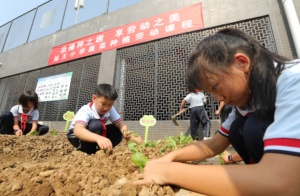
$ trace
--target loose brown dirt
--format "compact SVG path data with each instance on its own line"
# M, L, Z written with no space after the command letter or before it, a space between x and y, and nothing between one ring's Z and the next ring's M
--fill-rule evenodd
M80 196L92 196L101 195L116 196L120 195L127 196L133 196L137 195L142 196L154 196L173 195L180 190L178 187L164 186L155 185L150 187L148 186L142 186L136 187L131 182L137 179L133 173L138 167L130 160L133 153L129 151L125 139L115 148L104 153L104 151L99 151L95 154L90 156L84 153L77 151L69 142L65 136L24 136L20 137L14 136L6 136L0 135L0 196L8 196L20 195L25 196L29 195L46 196L67 196L71 195ZM143 149L143 155L149 158L149 160L160 157L160 148L165 144L163 140L163 144L159 144L157 148L148 147ZM191 164L213 164L207 161L189 162ZM166 152L167 154L171 149Z

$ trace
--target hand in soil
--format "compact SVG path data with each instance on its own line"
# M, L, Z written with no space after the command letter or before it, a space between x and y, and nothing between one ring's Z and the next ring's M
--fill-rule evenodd
M19 130L14 134L17 136L22 136L23 134L23 133L21 129Z
M168 157L170 156L164 156L156 159L154 159L148 162L163 163L168 163L172 162L171 158ZM138 174L140 173L140 169L139 168L133 173Z
M137 176L139 180L133 182L134 185L148 185L154 183L158 184L159 185L164 185L168 184L168 183L165 177L166 175L170 170L170 164L173 164L171 163L159 163L152 161L148 161L150 162L147 162L145 167L144 168L143 173L138 174L135 176Z
M113 147L111 141L108 139L104 137L100 136L99 137L97 140L97 143L102 150L106 150Z

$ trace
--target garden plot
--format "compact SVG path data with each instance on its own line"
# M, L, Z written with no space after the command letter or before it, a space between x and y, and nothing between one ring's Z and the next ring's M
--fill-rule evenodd
M150 190L150 186L135 186L130 182L137 180L134 172L138 167L131 159L133 154L140 153L149 160L160 157L176 148L180 148L180 144L176 145L168 140L150 142L146 144L140 145L129 143L130 149L125 139L116 148L105 152L101 150L95 154L90 156L84 153L77 151L69 142L65 136L49 136L24 136L20 137L12 136L0 136L0 195L29 195L65 196L72 195L80 196L109 195L121 195L126 196L143 195L157 195L161 196L166 195L173 195L179 191L180 187L153 185ZM214 164L210 161L195 161L188 164ZM191 145L188 143L181 143L181 147Z

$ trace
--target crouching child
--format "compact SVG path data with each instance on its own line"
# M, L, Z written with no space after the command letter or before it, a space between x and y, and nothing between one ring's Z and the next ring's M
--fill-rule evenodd
M70 126L67 136L71 144L79 150L88 154L93 154L97 151L101 149L106 150L114 147L120 143L124 137L127 141L131 139L131 135L129 131L125 136L124 130L128 130L127 126L113 106L114 102L118 97L117 93L115 89L112 85L106 84L99 84L96 88L95 93L92 97L92 102L80 108ZM106 120L110 120L113 124L105 125Z
M4 112L0 117L0 133L3 134L13 135L20 136L25 135L34 131L38 131L38 135L42 135L46 134L49 130L48 126L38 124L39 113L38 110L38 95L32 90L22 93L19 99L19 104L12 107L10 111Z

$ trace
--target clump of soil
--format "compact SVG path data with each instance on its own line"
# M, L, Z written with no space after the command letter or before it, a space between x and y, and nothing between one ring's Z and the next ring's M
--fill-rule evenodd
M93 155L88 155L76 150L69 142L65 136L24 136L20 137L14 136L2 136L0 138L0 196L24 195L69 196L69 195L82 196L106 195L111 196L123 195L128 196L140 195L138 196L156 195L160 196L167 195L173 195L180 190L178 187L162 186L155 185L150 188L149 186L143 186L135 187L131 182L137 179L133 173L138 167L130 160L133 153L129 151L125 140L113 150L108 150L105 154L102 150ZM164 154L158 154L163 144L159 144L157 148L148 147L143 149L143 154L150 159L158 158ZM207 164L205 162L189 162L192 164ZM172 150L168 149L166 153Z

